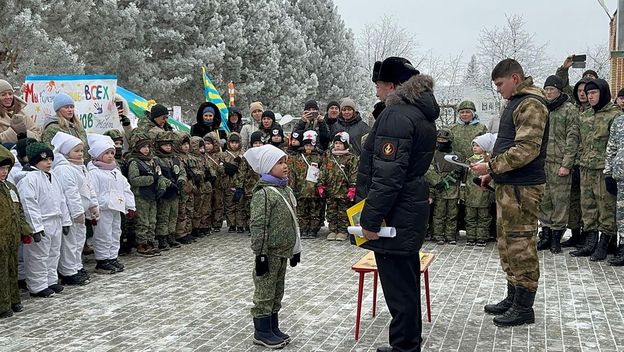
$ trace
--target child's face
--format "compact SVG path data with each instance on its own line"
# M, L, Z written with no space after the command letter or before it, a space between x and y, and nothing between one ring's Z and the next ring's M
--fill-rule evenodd
M204 145L205 151L206 153L210 153L214 150L214 146L213 144L209 142L205 142Z
M470 122L473 118L473 111L470 109L463 109L459 111L460 119L465 123L466 123Z
M437 140L438 143L447 143L449 142L446 138L438 137Z
M114 140L115 148L121 148L119 149L123 148L123 141L119 140L116 140L115 142Z
M252 145L252 147L258 147L263 146L263 143L260 141L255 141Z
M283 141L283 140L282 136L278 135L273 135L271 138L272 142L275 143L282 143Z
M35 166L38 169L45 172L50 172L52 165L53 159L51 158L46 158L37 163Z
M287 177L288 177L288 172L287 157L283 156L273 167L270 172L271 175L278 178L283 179Z
M484 150L478 145L479 144L473 143L472 148L473 153L476 155L480 155L484 154Z
M115 151L114 149L110 149L106 151L101 158L101 161L105 163L110 164L114 162L115 158ZM148 152L149 154L149 150L148 148Z
M291 146L294 147L300 147L301 145L300 141L297 139L292 139L291 142Z
M84 158L84 146L81 144L80 144L75 147L69 152L68 156L70 159L79 160Z
M204 154L205 154L205 146L203 145L202 144L199 148L199 153Z
M163 143L160 147L163 152L166 153L171 153L172 149L172 144L168 143L164 144Z
M236 141L230 141L229 143L228 141L229 149L235 151L236 151L240 149L240 142Z
M270 118L265 116L266 117L262 117L261 121L264 128L270 128L272 126L273 122L274 121Z
M205 113L204 113L202 117L204 122L209 122L213 121L214 117L214 114L209 112Z
M314 146L311 144L306 144L304 145L304 149L306 153L307 154L311 154L314 149Z
M345 146L342 142L338 141L335 141L334 144L333 149L337 151L342 151L346 150Z
M180 150L184 153L188 153L190 149L190 144L187 142L183 143L180 147Z
M150 148L149 145L145 145L141 147L140 150L139 150L142 155L147 156L148 156L150 152Z
M0 166L0 181L5 181L9 172L10 166Z

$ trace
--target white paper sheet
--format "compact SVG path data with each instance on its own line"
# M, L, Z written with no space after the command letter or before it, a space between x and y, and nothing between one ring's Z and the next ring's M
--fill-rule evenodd
M381 226L379 234L378 232L379 237L393 238L396 237L396 228L392 227L382 227ZM362 232L362 227L360 226L349 226L348 229L348 233L354 235L354 236L363 237Z

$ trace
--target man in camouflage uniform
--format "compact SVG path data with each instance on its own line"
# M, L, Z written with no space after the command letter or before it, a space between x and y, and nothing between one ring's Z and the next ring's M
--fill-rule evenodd
M590 260L598 261L606 259L610 239L615 239L616 229L615 221L616 205L616 198L606 190L604 173L607 143L613 119L622 114L621 108L611 102L611 97L608 83L601 79L595 79L585 84L585 92L592 108L582 113L580 119L580 130L579 161L581 169L581 199L582 217L584 226L585 240L583 247L571 253L572 256L591 256Z
M569 216L570 195L572 178L570 174L576 159L576 155L579 145L579 132L578 128L579 116L578 111L574 105L568 101L569 97L562 93L563 85L561 79L554 75L548 77L544 85L545 94L548 102L547 106L549 111L549 133L545 164L546 182L543 199L540 208L540 221L542 225L542 237L537 245L538 250L549 248L552 253L561 253L560 241L566 229Z
M484 306L485 313L497 315L492 321L498 326L513 326L535 323L533 305L538 285L539 275L539 262L536 247L536 238L539 208L546 180L544 168L548 135L548 110L546 106L543 91L533 85L533 79L525 76L522 68L518 62L512 59L505 59L498 63L493 70L491 77L503 98L509 101L501 116L500 126L491 161L472 164L471 169L482 177L482 185L488 184L492 179L496 182L497 230L498 249L502 267L507 275L508 296L499 303Z
M207 165L211 175L211 181L213 190L211 198L212 210L210 217L206 219L208 227L212 227L213 232L220 232L224 218L224 203L225 181L225 175L223 163L222 163L217 141L211 135L206 135L204 138L206 149L206 153L205 155L208 161ZM213 147L208 147L209 143Z
M431 185L434 189L433 200L433 223L432 240L436 241L440 245L448 243L453 245L457 243L457 223L459 192L462 174L462 170L460 166L450 163L444 160L445 155L449 154L455 155L452 145L454 142L451 132L447 129L439 129L437 135L437 144L432 163L428 172L430 174L429 178L434 181ZM460 159L464 159L460 155Z
M619 242L618 248L614 257L608 261L610 265L617 266L624 266L624 115L621 115L614 119L612 124L607 147L604 173L605 175L606 188L609 193L617 195L617 206L616 219Z
M173 149L173 144L176 137L176 133L172 131L165 131L158 134L156 142L156 162L160 168L163 177L170 181L170 185L162 196L157 202L157 217L155 235L158 242L158 249L167 251L169 247L176 248L180 247L180 243L175 240L175 235L178 213L179 193L183 187L186 180L186 172L182 164Z
M562 91L569 96L573 95L573 91L570 86L569 77L569 70L572 66L573 62L573 54L565 58L563 65L557 69L556 74L562 81L563 87ZM592 70L585 70L582 75L582 79L586 79L589 80L599 78L596 72Z
M205 157L205 150L204 141L202 137L195 136L190 138L191 146L191 156L194 160L194 166L193 171L196 177L195 184L196 190L194 194L194 207L192 215L192 222L193 226L192 235L195 237L202 237L210 235L210 229L201 227L201 222L203 218L208 218L211 212L211 198L213 190L212 185L209 181L210 176Z

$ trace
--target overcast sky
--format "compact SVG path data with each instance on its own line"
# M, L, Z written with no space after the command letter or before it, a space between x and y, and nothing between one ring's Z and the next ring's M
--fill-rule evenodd
M608 42L609 19L597 0L535 0L513 1L489 0L427 0L334 0L343 19L357 36L367 24L375 23L383 14L392 16L404 27L413 33L419 43L420 50L426 51L430 49L436 54L446 57L463 52L466 61L476 51L479 33L482 28L503 25L506 15L517 14L524 16L527 31L535 33L538 43L548 43L548 54L557 62L562 61L569 54L584 53L586 46ZM611 14L616 10L618 0L604 0Z

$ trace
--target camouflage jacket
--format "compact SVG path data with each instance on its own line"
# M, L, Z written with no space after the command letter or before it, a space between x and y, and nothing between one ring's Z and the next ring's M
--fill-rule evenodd
M453 150L460 156L465 159L472 155L472 142L475 137L487 133L487 127L479 122L467 124L461 122L450 127L450 130L453 137Z
M615 104L608 102L600 111L596 112L592 109L587 110L580 116L580 127L579 162L580 166L590 169L605 169L605 161L607 144L612 123L614 119L622 114L622 110Z
M207 192L213 188L209 180L209 171L204 154L200 152L200 148L204 145L204 140L200 137L195 136L190 138L190 149L188 166L192 171L194 177L193 180L195 187L203 192Z
M260 177L252 168L244 157L243 158L239 172L236 176L237 188L242 188L246 196L250 197L257 182L259 181Z
M579 145L579 115L578 110L574 105L569 102L564 102L561 106L549 112L549 133L546 157L546 162L555 163L570 170L576 163L577 153Z
M208 170L210 170L211 175L215 177L215 180L213 184L213 189L223 191L225 188L225 174L223 166L220 159L220 152L216 151L214 152L205 154L206 161Z
M16 251L22 235L30 235L33 231L25 218L22 206L19 201L13 201L12 195L18 196L17 188L11 183L5 180L0 182L0 222L2 225L0 228L0 255L5 256L7 253ZM12 165L14 162L14 156L5 148L0 145L0 161L10 160Z
M296 201L293 193L289 186L283 187L275 186L261 179L254 188L251 203L250 219L251 247L255 255L259 255L263 254L285 258L291 258L293 255L293 248L295 244L296 238L297 219L293 217L288 207L285 203L283 197L287 200L295 213L296 215ZM268 189L269 186L273 186L280 194Z
M236 188L239 183L238 178L240 174L240 170L242 161L242 151L233 151L227 150L219 154L222 163L229 163L238 167L238 171L234 176L230 176L224 173L224 188L227 189Z
M154 122L147 118L138 118L138 124L136 129L132 130L132 133L137 132L142 132L147 134L154 142L157 138L158 133L165 131L171 131L174 129L167 123L165 123L164 127L160 127L154 123Z
M624 115L620 115L614 119L611 128L607 145L604 169L604 173L611 176L618 181L624 181Z
M289 175L289 186L292 188L297 199L306 198L317 198L318 196L316 189L317 183L305 180L307 177L308 167L314 163L322 170L323 166L324 155L315 151L309 155L301 153L288 159ZM321 172L319 179L323 177Z
M322 167L321 172L320 183L326 187L327 197L341 199L346 199L349 186L355 186L357 173L358 159L356 155L350 153L342 155L335 155L330 152L328 152Z
M563 86L562 92L571 97L573 96L573 89L570 84L569 79L569 68L563 67L565 66L560 66L556 71L555 75L559 77L562 80Z
M488 208L494 200L493 193L489 191L480 189L482 188L473 182L473 179L479 176L470 169L467 169L467 172L465 192L464 197L466 207L483 208ZM467 161L471 163L478 162L483 160L482 156L478 155L473 155Z
M430 182L430 190L434 192L432 198L437 199L458 199L462 175L462 167L448 162L443 157L448 154L458 155L454 152L444 153L436 150L429 169L425 177ZM463 159L461 155L459 159Z

